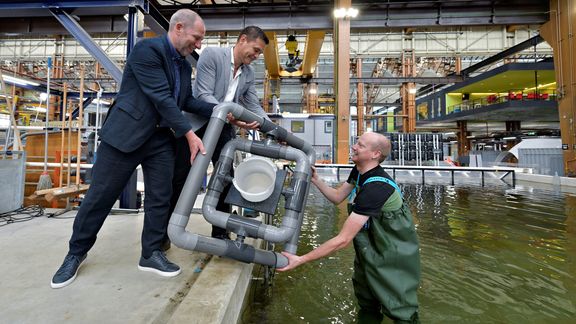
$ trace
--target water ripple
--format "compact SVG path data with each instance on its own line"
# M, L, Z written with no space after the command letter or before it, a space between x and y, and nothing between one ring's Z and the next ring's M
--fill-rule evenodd
M512 189L497 187L480 187L476 185L433 185L405 184L400 186L414 216L421 247L422 279L419 293L421 320L425 323L574 323L576 313L576 196L527 187ZM263 309L244 323L350 323L354 321L356 306L351 280L354 251L348 248L330 257L298 268L288 274L276 274L272 297ZM346 216L346 212L332 205L313 188L310 192L299 248L299 254L305 253L338 233Z

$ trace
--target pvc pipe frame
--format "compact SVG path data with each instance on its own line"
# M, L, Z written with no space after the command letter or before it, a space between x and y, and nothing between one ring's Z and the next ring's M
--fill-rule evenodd
M288 264L288 259L281 254L271 251L257 249L240 241L213 238L186 231L186 227L203 179L225 123L227 114L231 113L237 119L247 122L257 121L260 125L260 130L291 146L285 147L271 141L253 142L241 139L236 139L228 143L224 148L211 179L203 205L203 213L206 220L217 226L229 229L241 236L251 236L275 242L289 241L285 246L285 251L295 254L304 212L303 208L308 193L311 174L309 166L315 164L315 153L311 145L269 120L255 114L232 102L218 104L214 109L202 141L206 150L206 155L199 154L193 163L168 225L168 234L172 243L181 248L227 257L247 263L255 263L282 268ZM232 165L233 155L236 149L264 156L289 159L297 162L290 189L282 192L286 197L286 213L279 228L237 215L229 214L214 210L223 187L232 180L227 174Z

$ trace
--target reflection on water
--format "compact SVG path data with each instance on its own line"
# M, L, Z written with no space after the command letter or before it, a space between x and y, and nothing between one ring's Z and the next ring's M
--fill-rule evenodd
M401 186L415 217L421 245L422 281L419 293L421 321L427 323L573 323L576 316L576 196L559 192L523 187L512 189L472 186L420 185L410 184ZM251 313L245 317L244 323L353 323L356 311L356 306L351 281L354 253L351 246L331 257L305 265L289 273L277 273L272 287L267 289L255 284ZM345 208L333 206L313 187L309 195L299 248L299 255L307 252L338 233L346 217Z

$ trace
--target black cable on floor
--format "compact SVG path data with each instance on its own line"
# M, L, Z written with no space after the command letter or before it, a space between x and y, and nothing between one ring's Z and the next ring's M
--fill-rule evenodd
M44 208L38 205L31 205L33 206L22 207L12 211L0 213L0 227L5 226L9 224L21 222L28 221L33 219L44 215Z

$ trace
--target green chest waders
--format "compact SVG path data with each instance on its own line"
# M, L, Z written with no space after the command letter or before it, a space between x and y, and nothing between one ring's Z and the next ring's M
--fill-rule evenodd
M380 304L382 307L382 311L397 322L408 322L417 320L417 313L418 308L417 293L420 277L420 265L418 240L410 210L404 203L400 207L396 206L395 210L386 210L390 204L385 203L379 216L370 218L365 227L354 237L354 245L356 253L353 282L356 297L361 308L365 310L380 311ZM388 200L400 198L401 203L401 194L397 185L391 179L380 177L372 177L363 182L382 181L391 185L397 190Z

